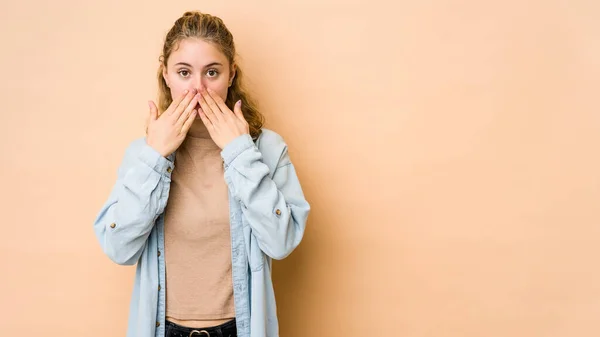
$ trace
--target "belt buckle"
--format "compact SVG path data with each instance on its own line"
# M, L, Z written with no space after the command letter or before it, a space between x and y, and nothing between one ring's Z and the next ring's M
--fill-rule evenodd
M195 335L193 334L198 334L195 336L203 336L204 333L207 336L205 337L210 337L210 333L209 333L205 330L199 330L201 331L196 330L192 330L189 335L189 337L194 337Z

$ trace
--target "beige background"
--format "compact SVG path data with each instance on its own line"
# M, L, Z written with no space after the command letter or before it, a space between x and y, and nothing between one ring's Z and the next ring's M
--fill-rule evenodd
M187 9L199 9L221 16L235 35L244 66L271 128L284 135L313 209L303 243L287 260L276 262L274 274L282 336L401 336L405 337L598 336L600 311L600 215L599 104L600 74L600 4L596 1L446 1L440 0L391 2L377 1L180 1L173 5L163 1L68 1L9 1L0 3L1 79L2 207L0 301L0 335L124 336L134 267L117 267L101 252L91 226L112 185L126 144L142 134L147 100L155 97L155 71L162 39L172 22Z

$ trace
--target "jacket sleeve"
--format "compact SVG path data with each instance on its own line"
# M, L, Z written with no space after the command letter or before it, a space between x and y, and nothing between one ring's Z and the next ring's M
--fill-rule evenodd
M285 143L280 139L281 154L272 174L269 168L263 161L263 156L253 142L251 136L246 134L235 139L223 149L222 154L225 167L225 178L233 195L240 203L243 215L257 241L260 248L265 254L274 259L282 259L288 256L299 244L304 234L307 218L310 211L310 205L305 199L293 165L290 160Z
M145 142L145 139L138 139L128 146L118 171L116 182L113 186L108 199L102 207L94 222L94 231L105 254L114 262L121 265L132 265L136 264L142 252L157 217L163 212L167 202L170 185L173 163L162 156Z

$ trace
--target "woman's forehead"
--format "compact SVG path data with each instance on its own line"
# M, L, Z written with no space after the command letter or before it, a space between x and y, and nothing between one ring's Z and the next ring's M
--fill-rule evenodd
M219 63L225 66L229 63L225 55L213 44L200 39L184 39L178 43L178 45L173 50L169 58L169 63L172 65L183 62L195 67L204 67L210 64Z

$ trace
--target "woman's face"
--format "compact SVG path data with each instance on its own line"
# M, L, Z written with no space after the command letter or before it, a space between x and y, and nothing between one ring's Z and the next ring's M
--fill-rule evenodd
M225 55L212 44L199 39L185 39L180 42L177 48L173 50L168 60L167 66L163 71L163 76L171 92L171 96L174 100L181 95L184 90L191 90L195 89L199 91L205 90L209 88L215 92L225 101L227 96L228 90L235 75L235 69L231 70L230 65ZM200 108L199 103L196 108Z

